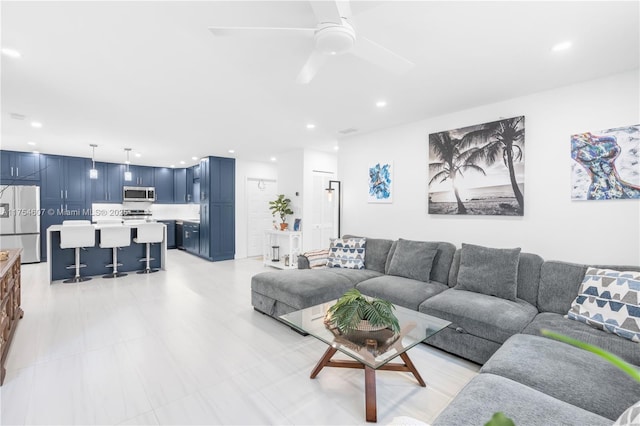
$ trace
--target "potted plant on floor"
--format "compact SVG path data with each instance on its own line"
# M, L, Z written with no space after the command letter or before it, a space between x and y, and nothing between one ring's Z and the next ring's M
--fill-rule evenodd
M398 320L393 311L396 307L390 302L382 299L372 298L367 298L354 288L346 292L327 312L327 322L337 327L344 335L354 331L374 331L389 328L395 333L399 333L400 329Z
M293 210L290 207L291 201L289 198L285 198L285 194L279 194L276 200L269 202L271 212L274 217L277 215L281 218L281 222L280 226L281 230L286 230L288 226L286 222L286 216L293 214Z

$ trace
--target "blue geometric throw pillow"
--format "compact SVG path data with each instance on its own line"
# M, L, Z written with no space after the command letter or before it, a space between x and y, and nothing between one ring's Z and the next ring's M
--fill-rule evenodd
M588 268L578 293L568 313L565 317L585 323L595 328L615 334L640 344L640 272L634 271L618 271L607 269Z
M333 240L330 246L327 267L332 268L364 269L365 265L364 261L365 255L366 238L350 238L346 239L338 238Z

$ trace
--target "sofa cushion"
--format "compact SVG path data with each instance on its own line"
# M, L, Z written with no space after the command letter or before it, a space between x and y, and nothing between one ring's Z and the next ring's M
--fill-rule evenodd
M455 425L476 426L481 426L488 422L496 412L502 412L514 421L517 426L566 425L595 426L604 425L611 426L611 420L552 397L529 387L506 378L486 373L477 376L470 382L463 389L433 422L431 426L451 426Z
M588 266L578 264L555 261L545 261L541 270L538 298L538 308L540 312L552 312L564 315L569 311L572 303L576 297L578 290ZM595 268L635 271L640 271L640 267L634 266L606 265L594 265Z
M390 250L394 241L386 239L379 239L366 237L365 264L365 268L376 271L381 273L385 273L385 267ZM343 238L364 238L357 236L344 234Z
M498 249L463 243L460 256L460 265L457 280L457 289L470 291L497 297L515 302L517 293L517 279L520 248L508 249Z
M433 248L428 242L424 242L399 239L388 269L386 274L427 282L430 280L430 274L433 262L437 253L437 249Z
M550 313L539 313L534 319L522 332L528 334L540 335L540 329L547 329L582 341L602 348L617 355L626 361L640 367L640 351L637 344L621 337L595 329L583 323L564 318L562 314Z
M595 354L545 337L521 334L517 334L508 339L482 368L482 372L503 376L571 404L585 409L613 420L617 418L631 405L640 399L640 387L635 380L612 364ZM576 392L576 390L587 390L583 392Z
M385 299L393 303L410 309L417 310L420 304L426 299L448 289L446 285L435 282L426 282L395 276L388 275L374 278L363 281L356 285L356 288L366 295L379 298Z
M455 289L449 289L424 301L419 307L419 311L431 315L447 320L452 323L451 327L460 328L464 332L498 343L502 343L512 335L523 330L537 314L537 309L532 305L520 299L513 301L468 291Z
M365 262L366 238L351 238L347 239L337 238L332 241L329 250L329 255L327 263L327 267L332 268L361 269L365 269Z
M519 257L517 279L517 298L522 299L537 307L541 268L544 261L538 254L526 253L521 252ZM461 249L458 249L454 255L449 276L449 287L455 287L457 284L457 277L459 269Z
M434 281L445 284L448 284L449 276L449 272L454 255L456 251L456 247L452 244L447 242L441 242L427 241L425 247L438 250L433 262L430 274L430 281ZM386 264L385 271L387 274L396 249L398 241L394 241L389 251Z
M577 295L566 318L579 321L601 330L612 333L640 344L640 272L628 271L619 271L608 269L588 268Z

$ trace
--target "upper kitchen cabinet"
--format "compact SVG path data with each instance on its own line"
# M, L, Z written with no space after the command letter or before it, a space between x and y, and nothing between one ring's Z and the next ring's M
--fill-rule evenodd
M40 154L29 153L25 152L0 151L0 178L3 184L27 183L41 180L40 171Z
M173 179L174 185L174 203L179 204L183 204L188 202L187 197L187 168L182 168L180 169L174 169Z
M154 177L154 167L138 166L130 166L129 170L132 174L132 181L124 181L124 186L135 186L150 187L154 186L155 182Z
M104 163L96 162L95 166L98 171L98 179L90 179L90 200L94 203L122 203L123 199L123 195L122 188L123 184L124 166L117 163Z
M156 202L161 203L174 203L174 170L170 168L160 168L158 167L153 169L154 173L154 177L156 198Z

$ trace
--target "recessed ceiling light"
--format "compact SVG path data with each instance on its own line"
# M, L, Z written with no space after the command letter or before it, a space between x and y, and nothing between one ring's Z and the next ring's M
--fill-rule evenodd
M31 126L35 128L40 128L42 127L42 123L38 122L31 122Z
M313 129L317 126L314 125L316 124L310 123L306 125L306 128L309 129Z
M140 155L142 154L138 153L133 154L136 156L134 157L138 157L138 158L142 156Z
M233 149L229 149L228 152L229 153L233 154L234 152L235 154L235 150Z
M379 100L381 101L377 101L375 104L376 107L381 108L385 107L387 104L387 102L383 100Z
M271 157L270 160L272 161L276 161L276 157Z
M337 150L335 151L339 150L339 146L337 145L335 145L334 148L334 150Z
M2 54L6 55L6 56L14 58L18 58L22 56L21 55L20 52L14 49L6 48L2 48L1 50Z
M183 165L184 163L185 165L185 161L180 160L182 161L178 162Z
M553 46L551 50L555 52L556 52L569 49L572 45L573 44L569 41L564 41L566 42L559 43Z
M30 141L26 143L31 146L35 146L37 144L34 142Z
M198 160L198 157L194 156L190 159L194 160Z

